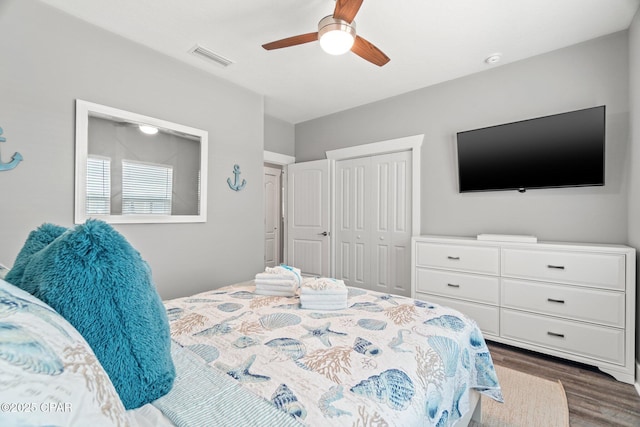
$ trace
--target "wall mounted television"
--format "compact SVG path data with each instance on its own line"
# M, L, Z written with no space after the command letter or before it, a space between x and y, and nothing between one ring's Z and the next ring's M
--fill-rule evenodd
M530 189L590 186L604 186L605 168L605 106L590 108L462 132L457 132L457 154L459 193L482 191L515 190L522 192Z

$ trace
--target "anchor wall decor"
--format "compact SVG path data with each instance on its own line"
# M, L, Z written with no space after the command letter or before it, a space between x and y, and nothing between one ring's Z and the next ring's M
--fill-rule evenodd
M235 191L239 191L243 189L244 188L246 184L246 180L242 178L242 182L240 183L239 175L241 174L240 167L238 164L235 164L233 169L233 174L235 175L235 179L233 183L232 182L231 178L227 178L227 182L230 188Z
M17 152L15 152L12 157L11 161L6 163L2 162L1 157L0 155L0 171L10 170L14 168L18 165L19 162L23 160L23 158L21 154ZM0 142L6 142L6 138L0 136ZM0 126L0 135L2 135L3 131L3 130Z

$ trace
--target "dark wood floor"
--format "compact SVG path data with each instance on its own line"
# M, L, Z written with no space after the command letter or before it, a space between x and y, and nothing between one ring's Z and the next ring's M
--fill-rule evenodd
M570 423L571 427L619 426L640 427L640 398L634 386L616 381L609 375L601 372L597 368L523 350L497 343L487 342L495 364L554 381L561 380L566 393L569 409Z

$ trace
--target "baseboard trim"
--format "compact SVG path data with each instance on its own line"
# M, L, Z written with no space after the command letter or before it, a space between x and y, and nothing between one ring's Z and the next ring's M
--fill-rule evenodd
M636 370L635 376L636 380L634 384L635 389L639 396L640 396L640 382L639 384L640 378L640 364L636 359L636 367L635 372Z

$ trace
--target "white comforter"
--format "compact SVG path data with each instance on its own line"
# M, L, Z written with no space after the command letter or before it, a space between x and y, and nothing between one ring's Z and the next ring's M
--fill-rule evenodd
M255 285L249 282L188 297L164 302L169 314L172 337L175 342L199 356L201 362L229 375L245 387L247 391L261 397L305 425L347 425L352 426L389 425L406 426L431 425L452 426L469 408L469 389L473 388L499 401L502 397L492 360L483 337L475 322L455 310L408 298L349 288L348 309L333 311L301 310L298 297L276 297L255 295Z

